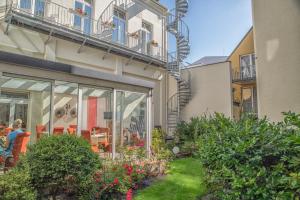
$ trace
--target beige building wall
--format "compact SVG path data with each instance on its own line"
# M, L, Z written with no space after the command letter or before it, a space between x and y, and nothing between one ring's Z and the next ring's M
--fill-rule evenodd
M191 100L182 111L181 114L182 120L188 120L192 117L200 116L206 114L212 114L215 112L223 113L228 117L232 117L231 88L230 62L228 62L214 64L186 69L191 72L191 88L192 98ZM185 69L182 73L187 73Z
M265 115L273 121L278 121L282 119L282 115L281 112L289 110L300 113L300 0L252 0L253 8L254 34L255 46L255 50L257 58L257 71L258 109L259 117L264 117Z

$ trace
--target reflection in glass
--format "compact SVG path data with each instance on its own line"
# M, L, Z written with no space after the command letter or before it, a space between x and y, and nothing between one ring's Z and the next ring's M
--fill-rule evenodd
M53 128L52 133L55 135L60 135L64 133L68 133L74 135L76 134L77 130L77 107L78 101L77 103L78 95L78 85L75 83L71 83L59 81L55 81L54 98L54 109L53 124Z
M0 86L1 90L0 97L0 123L2 129L6 127L12 127L13 121L17 119L22 119L23 123L22 127L24 131L28 131L31 132L31 143L36 141L42 134L46 134L49 132L50 120L50 105L51 83L47 82L18 78L6 77L2 76L0 79ZM37 127L42 127L42 132L40 128Z
M126 91L117 91L117 103L116 108L117 106L116 133L116 147L117 153L122 148L127 146L136 147L146 147L146 119L147 101L146 94L132 92Z

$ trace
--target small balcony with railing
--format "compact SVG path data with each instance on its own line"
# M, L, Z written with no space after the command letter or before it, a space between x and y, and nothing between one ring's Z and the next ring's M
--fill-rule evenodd
M233 69L232 72L232 81L235 83L254 83L256 79L256 69L255 65L247 65L242 67L238 70Z
M66 7L48 0L6 0L6 4L4 10L4 18L7 23L6 33L9 33L9 27L11 24L20 25L50 35L48 37L55 36L76 42L80 44L78 51L79 54L82 47L86 45L104 50L108 53L112 53L133 59L149 64L160 66L164 66L167 60L165 51L167 50L161 47L161 44L154 40L149 41L145 43L142 36L142 31L140 30L130 33L126 32L127 28L121 28L122 24L116 24L113 19L104 21L100 19L96 20L92 18L92 10L85 7L75 5L75 7L71 8Z

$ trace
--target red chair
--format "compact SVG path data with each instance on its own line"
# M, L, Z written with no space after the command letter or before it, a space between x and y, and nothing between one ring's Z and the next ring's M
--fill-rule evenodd
M69 128L77 129L77 125L69 125Z
M72 128L67 128L67 130L68 134L73 135L77 134L76 133L76 129Z
M53 135L63 135L64 131L64 127L54 127L53 131Z
M46 126L42 125L36 125L36 139L39 140L42 136L45 131L46 133Z
M81 137L90 143L91 143L91 134L89 130L81 130Z
M27 145L30 139L31 132L26 132L24 133L18 134L14 142L12 153L12 156L5 159L5 165L4 170L5 172L10 168L14 167L18 161L19 159L20 154L25 154L27 150Z
M12 131L12 128L8 127L7 128L6 127L4 131L6 136L7 135Z

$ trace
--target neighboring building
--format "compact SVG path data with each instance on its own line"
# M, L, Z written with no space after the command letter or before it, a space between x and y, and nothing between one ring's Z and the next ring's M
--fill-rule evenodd
M254 40L256 56L257 80L258 106L258 114L260 118L266 116L273 121L277 121L282 120L282 111L291 111L300 113L300 0L252 0L253 14Z
M83 133L97 133L89 138L96 144L103 143L109 156L115 156L124 145L137 145L147 147L148 153L150 148L152 127L159 126L166 128L167 78L167 32L166 28L167 9L154 0L102 0L54 0L50 1L40 0L13 0L11 1L1 1L0 16L0 120L2 128L10 126L15 119L20 118L24 121L23 128L31 132L31 143L35 142L41 133L46 134L66 132L79 135Z
M251 28L245 36L231 54L228 58L228 60L231 63L232 79L233 113L233 119L239 120L243 113L257 113L257 100L256 77L255 55L254 48L253 29Z
M266 117L272 121L280 121L283 117L282 112L290 111L300 113L300 7L300 0L252 0L253 10L253 26L229 56L227 60L222 61L223 57L205 57L196 62L186 69L182 69L183 75L188 74L191 93L191 98L180 108L180 120L189 120L190 117L220 112L237 120L245 113L255 113L260 118ZM181 86L169 80L170 85L170 89L174 94ZM227 69L230 63L231 74ZM228 104L228 96L232 96ZM227 84L229 79L232 84Z
M193 117L204 115L210 115L216 112L223 113L228 117L232 117L231 101L232 103L231 96L230 62L227 61L227 57L221 56L209 56L201 59L197 61L187 68L182 70L183 76L190 76L191 99L187 105L181 109L181 120L186 121Z

